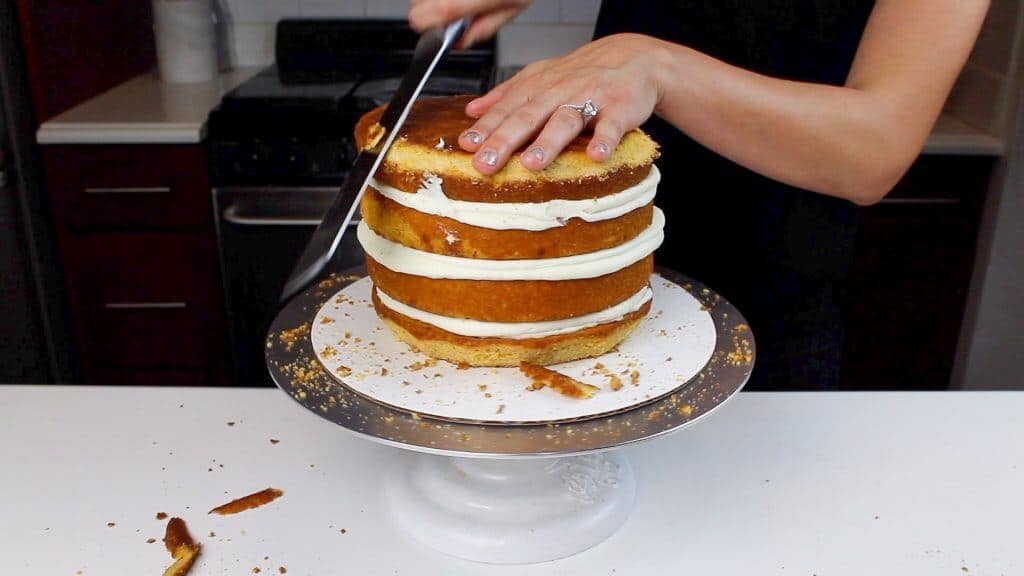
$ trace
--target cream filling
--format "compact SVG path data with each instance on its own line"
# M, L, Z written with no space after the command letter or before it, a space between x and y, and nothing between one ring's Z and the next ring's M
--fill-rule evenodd
M388 308L403 315L458 335L481 338L496 337L515 339L539 338L573 332L602 324L619 321L629 314L638 310L646 303L652 299L653 293L650 286L646 286L626 300L604 310L573 318L551 321L529 322L490 322L444 316L425 311L409 306L394 299L379 289L375 290L381 303Z
M387 198L416 211L453 219L466 224L483 228L501 230L516 229L537 231L564 226L569 219L578 218L591 222L613 219L646 205L654 199L660 175L657 167L652 165L649 175L642 181L620 192L598 198L579 200L558 199L539 203L500 203L472 202L450 199L443 193L442 179L432 174L424 174L424 178L416 193L404 192L371 178L370 185Z
M662 211L655 206L651 225L630 241L611 248L578 255L545 259L501 260L476 259L435 254L407 247L384 238L372 230L365 221L360 222L357 231L357 237L365 252L384 267L396 272L437 279L512 280L567 280L599 277L622 269L648 256L660 245L664 237L663 229L665 221Z

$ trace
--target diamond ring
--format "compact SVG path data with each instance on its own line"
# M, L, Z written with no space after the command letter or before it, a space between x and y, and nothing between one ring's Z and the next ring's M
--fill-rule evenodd
M558 107L561 108L569 108L579 113L582 117L585 127L591 119L597 115L598 111L597 107L591 99L587 99L583 104L563 104Z

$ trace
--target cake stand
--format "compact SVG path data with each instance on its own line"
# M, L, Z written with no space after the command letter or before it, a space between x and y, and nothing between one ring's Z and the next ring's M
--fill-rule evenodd
M736 307L703 285L670 270L657 270L662 277L681 286L699 300L712 319L716 333L714 351L700 373L670 393L627 411L578 421L524 425L449 421L396 409L355 392L325 369L312 346L309 325L323 305L345 286L366 274L361 268L333 275L291 300L273 322L265 344L268 369L277 385L305 408L361 437L404 450L399 469L385 475L383 488L394 523L414 540L444 553L473 561L507 564L536 563L570 556L595 546L615 533L627 519L634 501L635 483L631 465L619 448L688 427L719 408L743 387L753 369L754 343L748 326Z

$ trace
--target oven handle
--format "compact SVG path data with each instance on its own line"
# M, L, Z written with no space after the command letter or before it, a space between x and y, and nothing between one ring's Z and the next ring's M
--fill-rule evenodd
M306 226L317 226L321 223L322 218L281 217L255 216L247 216L241 213L237 204L232 204L225 209L223 213L223 217L225 221L235 225L244 226L270 226L283 227ZM349 227L353 227L358 226L359 220L354 220L349 223Z

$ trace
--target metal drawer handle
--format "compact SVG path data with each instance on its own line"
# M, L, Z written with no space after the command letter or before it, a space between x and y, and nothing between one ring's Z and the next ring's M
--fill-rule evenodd
M108 302L104 303L104 308L112 310L143 310L166 309L184 309L188 306L186 302L170 301L166 302Z
M171 187L88 187L84 189L86 194L152 194L171 193Z
M244 226L317 226L321 223L322 218L280 217L273 217L261 216L255 217L242 215L236 204L231 204L223 213L224 220L232 224ZM349 227L353 227L358 226L359 220L354 220L349 223Z
M880 204L901 205L953 205L961 203L961 199L957 198L917 198L913 197L905 198L883 198Z

